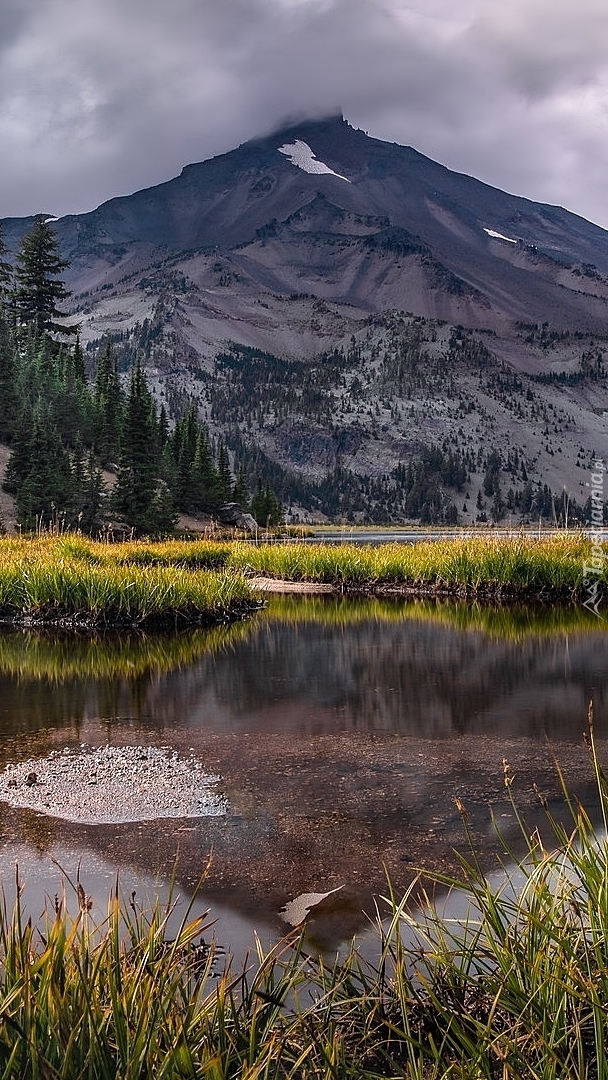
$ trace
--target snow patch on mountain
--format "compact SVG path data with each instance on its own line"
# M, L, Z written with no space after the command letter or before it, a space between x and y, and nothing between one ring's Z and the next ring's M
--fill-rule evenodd
M309 145L303 141L298 139L294 143L284 144L278 148L279 152L287 156L290 162L304 171L311 174L330 174L351 183L348 178L337 173L324 163L318 160Z
M506 241L510 243L517 244L519 240L508 237L501 233L491 229L484 227L483 230L485 232L491 237L500 239Z

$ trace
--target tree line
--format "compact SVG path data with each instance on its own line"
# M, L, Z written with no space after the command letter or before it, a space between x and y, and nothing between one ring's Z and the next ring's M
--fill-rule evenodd
M58 256L55 230L40 216L23 239L12 265L0 231L0 440L11 448L3 487L15 497L19 523L28 530L57 522L95 535L113 522L141 534L164 534L175 528L179 512L194 514L211 512L230 500L251 511L260 525L279 523L283 509L268 484L259 479L256 493L250 498L244 465L233 475L226 446L211 441L193 403L171 426L164 406L158 407L137 358L126 383L119 374L116 356L111 341L99 349L93 375L89 379L77 328L60 307L71 295L59 277L69 265ZM104 479L104 469L117 476L110 491Z

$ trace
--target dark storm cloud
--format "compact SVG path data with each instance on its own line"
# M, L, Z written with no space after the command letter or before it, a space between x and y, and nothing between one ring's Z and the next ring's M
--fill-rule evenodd
M410 144L451 166L518 193L563 204L608 226L604 181L608 164L608 15L603 0L509 0L460 0L299 0L2 0L0 19L0 216L46 210L57 213L86 210L108 197L159 182L178 172L183 164L221 152L276 125L285 115L320 115L341 107L349 120L378 137Z

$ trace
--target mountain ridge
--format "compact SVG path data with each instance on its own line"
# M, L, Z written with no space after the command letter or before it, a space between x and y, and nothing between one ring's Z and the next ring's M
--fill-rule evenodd
M595 242L604 269L608 270L608 231L561 207L532 201L522 196L510 194L466 174L455 172L410 147L373 138L360 130L352 128L343 117L335 115L323 120L304 121L245 142L235 149L206 160L185 165L178 175L156 185L110 199L85 214L66 215L55 222L64 253L70 255L75 240L74 226L110 222L114 212L130 205L138 209L138 218L117 216L113 223L117 233L107 239L117 242L149 240L147 220L141 210L158 210L166 200L164 196L179 192L186 182L190 195L194 186L200 201L201 185L210 189L220 181L227 181L231 192L241 177L249 171L290 175L295 183L296 168L277 153L279 144L305 136L314 142L313 151L333 168L353 172L352 181L365 180L376 183L387 177L398 178L399 169L405 169L410 187L409 196L394 216L394 223L407 227L403 221L414 201L415 221L420 221L420 194L440 196L445 208L459 205L462 213L468 212L468 224L478 226L483 216L487 217L486 226L497 230L518 227L518 240L535 244L539 250L564 251L564 246L548 235L539 237L533 222L542 229L555 228L557 221L569 225L571 237L587 245ZM160 235L173 245L182 246L183 238L178 229L172 233L155 219L155 240ZM13 234L33 220L31 215L25 218L3 218L4 227ZM194 243L208 244L214 236L213 225L208 225L209 232L193 237ZM344 198L352 199L356 210L360 191L341 192ZM365 189L362 198L377 202L378 194ZM195 208L200 220L207 208L203 199ZM239 243L251 236L251 226L247 224ZM324 175L323 183L335 184L335 177ZM119 228L130 223L130 229L121 233ZM497 208L497 200L505 205Z
M53 222L62 255L71 262L66 278L89 357L107 336L114 340L124 370L139 356L173 416L193 397L211 431L237 455L249 439L261 448L264 468L277 468L277 487L293 474L288 500L303 503L297 483L322 482L336 469L347 489L352 478L380 478L434 446L465 448L470 478L457 496L462 520L473 520L491 509L483 488L489 447L501 456L502 493L521 490L524 474L557 493L566 488L579 502L585 499L584 463L608 440L608 398L604 357L608 351L608 232L565 209L510 194L440 164L413 149L375 139L334 115L324 119L297 121L206 161L191 164L162 184L112 199L84 215L69 215ZM31 219L3 219L6 242L15 250ZM514 447L524 468L505 467ZM366 498L355 496L358 514Z

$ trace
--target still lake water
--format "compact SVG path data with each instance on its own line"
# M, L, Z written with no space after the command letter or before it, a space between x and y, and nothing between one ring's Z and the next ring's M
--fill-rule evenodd
M593 783L582 737L591 699L601 755L608 750L608 636L603 623L579 608L492 608L458 604L292 596L272 598L265 609L233 627L168 636L105 636L98 639L7 631L0 634L0 766L67 746L117 744L169 745L185 755L193 750L211 772L219 772L229 807L226 817L107 825L81 825L0 804L0 874L8 892L18 862L29 909L34 916L60 887L59 863L74 879L80 862L82 880L102 914L117 870L126 895L135 886L142 899L165 890L173 872L180 896L189 897L206 870L197 904L216 918L215 937L239 955L252 943L254 930L268 943L286 932L278 910L299 893L342 887L331 910L311 922L310 939L328 950L367 926L377 896L386 893L386 872L397 890L407 887L417 869L456 869L454 849L466 847L455 797L464 799L487 869L495 868L500 850L490 813L517 847L517 832L505 794L502 758L508 758L515 777L513 790L532 828L541 820L535 781L556 809L563 804L552 755L561 762L571 788L594 813Z

